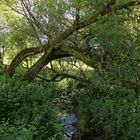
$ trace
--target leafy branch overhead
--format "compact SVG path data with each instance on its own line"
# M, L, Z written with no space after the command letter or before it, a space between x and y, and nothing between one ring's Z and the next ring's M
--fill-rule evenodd
M12 60L7 70L7 75L13 76L18 65L29 58L36 57L33 55L38 55L34 61L22 76L22 80L30 81L34 80L37 76L49 62L63 58L72 57L83 62L90 67L94 69L98 76L107 82L116 84L120 86L128 86L139 90L139 82L137 82L139 78L139 64L140 58L137 54L139 49L139 39L138 41L139 33L139 10L140 0L127 0L123 1L117 0L106 0L78 1L57 1L53 0L51 1L23 0L5 1L1 0L1 7L9 12L5 13L1 13L4 19L10 19L7 23L10 30L5 40L5 44L16 46L17 53ZM126 68L129 69L133 74L133 68L135 70L133 78L128 78L121 70Z

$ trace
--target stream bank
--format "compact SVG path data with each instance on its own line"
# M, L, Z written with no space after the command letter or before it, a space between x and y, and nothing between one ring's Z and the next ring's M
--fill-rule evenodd
M75 93L77 93L72 91L70 92L65 91L61 92L62 99L61 102L61 120L63 127L64 140L104 140L103 137L93 132L94 133L90 133L93 131L87 132L81 132L78 127L80 126L76 125L79 123L80 119L80 114L79 103L76 98L77 98ZM81 90L79 90L79 93L81 93Z

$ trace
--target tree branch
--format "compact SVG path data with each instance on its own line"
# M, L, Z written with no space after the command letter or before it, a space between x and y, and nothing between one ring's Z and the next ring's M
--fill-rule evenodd
M22 50L18 53L17 54L12 61L9 66L7 70L8 75L11 77L12 77L18 64L20 63L26 58L30 56L35 55L39 53L43 53L43 51L44 51L42 47L37 47L35 48L27 48Z
M75 32L92 24L96 22L99 18L101 16L107 15L109 13L113 10L117 10L133 6L140 4L139 0L131 2L121 5L115 6L116 0L111 0L103 9L93 15L89 18L84 21L78 22L78 24L75 24L75 23L61 34L58 37L48 44L43 45L44 48L45 46L45 52L41 58L27 71L23 77L23 81L24 80L32 81L39 72L49 61L48 61L49 59L52 55L54 50L59 48L62 41L66 39L68 37ZM64 51L67 51L68 55L72 55L75 56L81 60L85 62L89 65L93 64L95 61L96 60L92 60L93 61L91 64L91 60L87 58L82 55L77 51L74 50L70 48L70 49L65 50L65 48L64 47ZM27 8L27 4L26 7L24 8ZM35 18L34 16L33 19ZM101 63L100 61L99 64ZM92 65L95 66L97 65ZM22 1L24 0L20 0ZM30 12L29 10L28 12ZM99 66L98 64L97 66Z

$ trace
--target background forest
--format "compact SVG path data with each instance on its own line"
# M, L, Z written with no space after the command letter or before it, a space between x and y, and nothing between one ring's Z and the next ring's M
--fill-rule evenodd
M74 113L78 116L79 120L76 125L78 131L73 136L75 140L110 140L140 140L140 0L0 0L0 140L64 140L64 135L62 131L63 127L60 119L63 111L66 110Z

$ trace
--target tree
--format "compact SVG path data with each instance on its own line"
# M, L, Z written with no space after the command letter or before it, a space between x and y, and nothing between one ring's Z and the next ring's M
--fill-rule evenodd
M27 57L32 56L39 53L43 53L40 57L27 71L22 78L21 80L32 81L43 68L46 65L50 62L59 58L68 57L72 56L82 61L86 64L95 69L98 76L108 83L121 86L132 88L139 92L139 86L140 88L139 79L139 57L134 57L135 53L138 53L139 48L138 41L138 19L138 10L140 2L139 0L135 0L133 1L129 0L125 1L111 0L97 1L94 0L90 1L84 1L84 2L80 0L76 1L55 1L57 0L49 1L44 0L40 1L35 0L33 1L20 0L20 1L8 2L9 7L15 11L23 17L24 20L22 28L25 24L32 32L33 33L25 36L32 39L34 35L34 43L38 42L39 47L33 47L26 48L22 50L15 56L10 65L7 72L12 77L18 64L22 62ZM126 78L122 72L126 73L126 69L132 70L135 76L131 78ZM128 16L134 17L132 21ZM18 5L19 9L15 8L15 5ZM117 69L117 72L115 73L114 69ZM113 75L109 72L112 71ZM117 20L113 20L114 17ZM22 40L26 40L24 37ZM118 71L122 71L119 74ZM134 71L131 69L136 69ZM114 27L110 29L110 27Z

